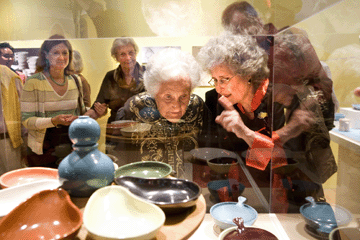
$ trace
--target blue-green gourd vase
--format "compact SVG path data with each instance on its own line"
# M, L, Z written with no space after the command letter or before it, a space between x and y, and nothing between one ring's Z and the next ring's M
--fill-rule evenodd
M69 136L73 144L73 149L74 151L64 158L59 165L58 170L59 177L61 181L64 181L62 188L68 191L69 194L74 197L88 197L96 190L107 185L111 184L114 178L114 165L111 159L105 154L99 151L97 142L100 136L100 126L95 120L87 116L78 116L80 117L72 122L69 128Z

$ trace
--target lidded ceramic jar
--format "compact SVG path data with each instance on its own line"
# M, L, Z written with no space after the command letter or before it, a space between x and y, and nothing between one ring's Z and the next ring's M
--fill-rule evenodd
M64 158L59 165L58 172L60 179L64 181L62 188L68 191L71 196L78 197L89 197L95 190L108 185L113 181L115 168L111 159L105 154L98 150L98 142L100 135L100 126L95 120L87 116L79 116L79 118L72 122L69 128L69 136L73 144L73 149L74 151Z

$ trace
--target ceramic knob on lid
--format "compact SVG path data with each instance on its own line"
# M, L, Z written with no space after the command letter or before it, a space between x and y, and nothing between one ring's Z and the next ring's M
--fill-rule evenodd
M115 169L113 162L107 155L99 151L97 142L100 136L100 126L95 120L87 116L80 116L79 118L72 122L69 128L69 136L73 144L74 151L64 158L59 165L58 170L60 180L64 182L62 186L71 196L78 197L88 197L96 190L108 185L113 181Z

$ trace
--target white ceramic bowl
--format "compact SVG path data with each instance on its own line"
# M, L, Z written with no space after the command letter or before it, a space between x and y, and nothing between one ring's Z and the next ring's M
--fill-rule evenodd
M159 207L144 200L136 196L124 187L112 185L105 187L99 189L92 194L85 207L83 218L84 225L91 236L97 239L131 239L135 240L155 238L156 234L165 221L165 214Z

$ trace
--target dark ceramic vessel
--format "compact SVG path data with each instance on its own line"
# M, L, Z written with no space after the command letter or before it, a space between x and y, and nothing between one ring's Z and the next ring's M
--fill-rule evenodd
M201 193L201 188L195 183L187 180L181 179L169 178L149 179L125 176L123 177L115 178L115 183L128 189L134 194L160 207L165 213L169 214L181 212L187 209L196 205L196 202Z
M226 235L225 236L222 240L257 240L261 239L268 240L278 240L278 238L276 236L269 232L263 229L250 227L248 227L240 234L236 231L238 230L233 230Z
M251 227L245 227L244 220L242 217L237 217L233 219L233 223L237 226L236 227L232 227L225 230L220 234L219 239L222 240L260 240L258 239L265 240L278 240L278 238L273 234L263 229Z
M235 179L223 179L225 180L220 180L210 181L207 185L209 191L216 202L220 202L222 198L221 194L225 192L232 200L233 201L237 201L239 196L244 192L245 186L239 182Z

